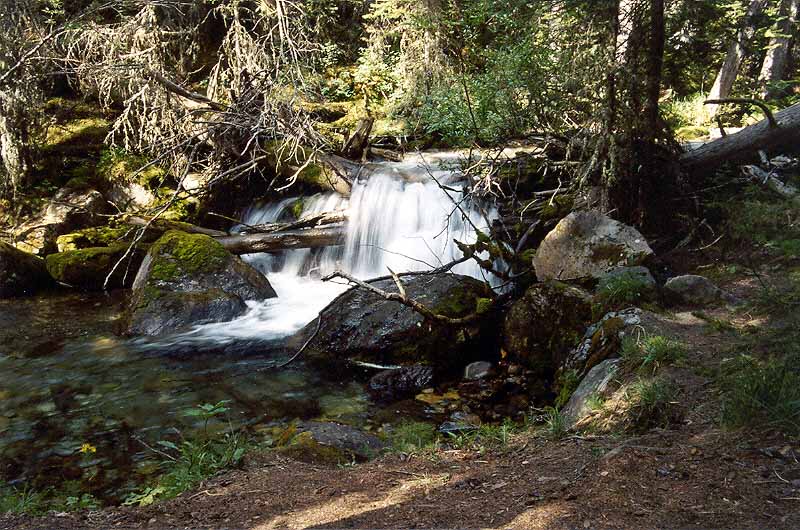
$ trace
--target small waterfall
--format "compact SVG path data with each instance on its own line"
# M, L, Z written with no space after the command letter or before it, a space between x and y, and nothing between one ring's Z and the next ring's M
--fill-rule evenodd
M300 209L302 216L346 209L349 218L344 246L339 247L293 250L277 254L253 254L242 257L267 276L278 294L278 298L262 302L248 302L251 311L233 322L200 326L194 333L216 338L243 337L277 338L293 333L312 320L323 307L348 287L337 282L322 282L320 278L337 270L342 270L362 279L386 275L389 267L396 272L416 271L434 268L459 258L461 253L453 240L469 243L476 241L475 227L486 231L488 222L498 215L492 208L482 212L479 206L465 200L462 193L463 177L457 168L458 154L409 156L403 162L378 164L368 179L355 182L349 199L334 193L285 199L280 202L253 206L243 215L243 224L251 225L291 220ZM453 272L483 279L482 270L475 262L466 262L454 268Z

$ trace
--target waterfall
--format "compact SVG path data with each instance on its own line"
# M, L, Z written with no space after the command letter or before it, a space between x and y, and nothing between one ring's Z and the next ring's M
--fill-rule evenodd
M449 154L407 156L402 162L376 164L369 177L355 182L349 199L333 192L306 197L295 197L264 205L254 205L244 213L243 225L251 225L291 220L298 212L301 216L346 209L349 218L343 247L291 250L276 254L253 254L242 257L267 276L279 298L260 302L248 302L249 312L233 322L200 326L194 333L218 338L243 337L277 338L291 334L309 322L336 296L348 287L339 282L322 282L320 278L339 269L362 279L386 275L389 267L396 272L428 270L462 257L454 240L470 244L476 241L475 227L487 231L487 223L498 215L492 207L482 211L479 205L465 199L462 191L464 179L458 168L459 155ZM473 260L456 266L453 272L483 279L483 271Z

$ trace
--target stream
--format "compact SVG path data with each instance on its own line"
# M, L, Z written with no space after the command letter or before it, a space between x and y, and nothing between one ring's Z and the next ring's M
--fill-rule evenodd
M430 269L461 256L453 240L475 242L474 226L483 229L497 213L462 200L458 153L407 157L403 162L377 164L368 179L356 183L349 198L330 193L252 205L242 216L243 225L289 220L292 216L347 209L349 218L344 246L244 256L245 260L266 275L279 296L272 300L248 302L248 313L231 322L202 325L179 335L146 339L125 339L114 335L128 294L124 292L82 294L59 292L26 299L0 300L0 479L11 486L32 485L39 488L92 479L95 495L114 503L156 475L161 457L147 447L159 440L178 439L204 429L203 420L185 413L200 404L228 401L229 417L212 420L207 429L243 428L268 443L291 420L321 419L341 422L372 430L397 412L371 404L363 384L331 378L298 362L283 370L269 369L295 353L288 339L315 317L319 311L348 286L320 279L338 268L363 279L384 275L388 267L397 272ZM453 272L482 278L481 269L469 261L456 267ZM94 448L88 455L84 443Z

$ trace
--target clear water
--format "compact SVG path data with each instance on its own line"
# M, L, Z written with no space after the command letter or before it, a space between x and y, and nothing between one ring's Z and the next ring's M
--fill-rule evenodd
M473 224L484 229L494 213L482 214L476 206L461 202L465 218L455 204L463 200L459 191L444 192L435 181L457 190L461 176L453 167L441 167L455 161L452 155L427 160L433 165L423 168L419 156L400 163L378 165L369 179L356 183L349 199L332 193L303 198L303 214L346 209L349 215L345 246L319 250L296 250L274 255L251 255L244 258L267 275L279 297L265 302L249 302L249 312L233 322L200 326L189 333L154 339L123 340L113 333L124 307L126 294L55 294L22 300L0 300L0 484L46 486L87 479L87 466L93 467L94 493L111 501L143 483L156 471L159 457L143 445L191 434L202 427L200 421L184 413L199 404L230 400L230 424L267 437L290 420L321 418L365 426L376 411L359 383L328 379L299 362L284 370L270 369L295 352L286 339L313 319L346 285L319 279L339 268L364 279L386 274L389 267L398 272L425 269L447 263L460 255L452 239L471 243L475 238ZM297 197L271 204L254 206L244 214L243 223L254 224L287 219ZM480 277L476 264L461 264L453 271ZM97 448L90 462L78 451L85 442ZM226 428L221 421L210 428Z

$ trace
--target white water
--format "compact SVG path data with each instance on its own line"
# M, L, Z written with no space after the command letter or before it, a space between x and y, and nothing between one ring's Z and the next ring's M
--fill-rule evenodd
M339 269L363 280L386 275L389 268L396 272L425 270L438 267L462 256L453 239L472 244L476 239L474 226L483 231L488 229L487 222L497 215L492 208L482 214L477 206L464 201L460 191L444 191L439 185L458 190L462 188L462 177L456 168L457 154L407 157L402 163L381 163L368 179L354 183L350 199L331 193L302 198L303 215L347 209L349 218L344 246L313 250L308 249L287 251L279 254L251 254L243 258L266 275L279 297L261 302L248 302L249 312L232 322L199 326L192 334L216 340L235 338L274 339L292 334L314 319L320 310L348 287L342 282L324 282L319 279ZM291 209L299 198L291 198L275 203L251 207L244 215L243 223L250 225L291 219ZM481 269L473 260L456 266L452 272L483 278Z

